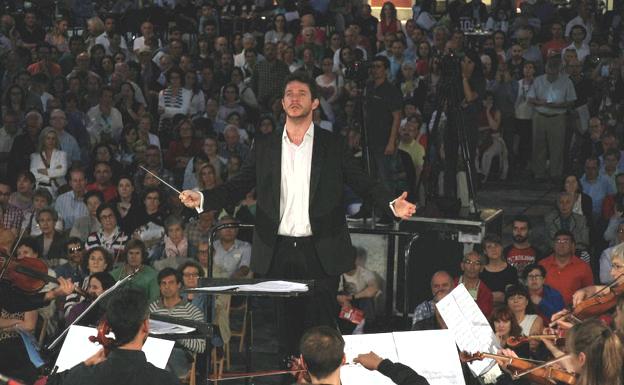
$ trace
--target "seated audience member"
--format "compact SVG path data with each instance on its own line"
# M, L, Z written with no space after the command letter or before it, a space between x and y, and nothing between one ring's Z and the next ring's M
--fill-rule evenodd
M82 241L78 238L70 237L65 244L65 258L67 262L59 266L55 270L57 276L70 279L74 282L81 283L86 276L86 274L83 268L83 259L84 249Z
M115 284L114 278L107 272L92 273L88 278L87 294L91 297L73 306L65 318L66 325L72 324L92 303L92 302L104 292ZM79 322L80 325L90 326L94 325L97 326L101 319L105 314L106 309L103 305L103 302L99 302L96 306L89 311Z
M105 249L101 247L94 247L94 248L87 250L83 259L83 264L82 269L85 273L85 277L82 281L73 283L79 287L85 291L88 290L88 280L89 276L95 273L110 271L113 266L113 260L111 254ZM85 297L77 293L72 293L66 297L64 306L63 307L65 316L67 316L72 307L86 299Z
M32 153L30 157L30 170L35 177L37 182L37 188L44 188L48 189L53 197L56 197L58 188L65 184L65 178L68 168L67 152L62 151L59 139L56 131L53 128L49 127L43 130L39 136L38 152Z
M495 308L489 318L490 324L499 343L502 348L508 348L507 341L509 337L518 337L522 336L522 329L516 320L512 311L506 306L500 306ZM519 348L523 352L517 352L520 356L527 357L529 349L525 346L520 345Z
M161 314L190 320L203 321L204 319L201 311L182 297L180 292L182 285L182 280L176 270L167 267L158 273L157 279L160 289L160 298L149 305L149 311L153 314ZM196 353L202 353L205 349L205 340L198 338L187 339L177 340L178 344L174 348L167 364L167 369L171 372L178 378L185 378L189 372L192 362L189 360L187 352Z
M134 385L149 383L150 384L175 385L179 384L179 380L172 374L164 370L157 368L146 360L145 355L141 350L149 333L149 324L148 299L143 291L135 288L125 288L113 294L106 309L107 320L115 336L116 343L109 355L105 357L103 349L89 359L68 370L50 375L48 385L96 384L103 379L111 383Z
M136 222L138 226L133 235L144 242L146 246L150 260L152 259L155 251L162 242L165 233L164 222L166 213L165 204L165 195L160 189L153 187L148 187L143 192L143 204L142 209Z
M615 193L615 189L607 177L599 173L599 169L600 161L596 158L590 157L585 162L585 173L580 180L583 190L592 200L592 212L595 219L600 217L603 201L607 195Z
M87 191L97 191L102 192L105 202L111 202L117 195L116 185L113 182L113 171L110 163L103 161L97 161L94 166L94 182L86 186Z
M546 269L542 266L538 264L532 264L527 266L523 273L523 277L527 286L531 303L535 306L538 313L542 318L544 322L549 322L553 314L563 309L565 307L562 295L555 289L545 284L544 284L547 273Z
M607 195L603 201L602 206L602 218L605 220L617 219L621 218L621 213L624 212L624 173L620 173L615 176L615 181L616 193Z
M124 249L128 237L118 226L119 216L114 205L106 203L99 205L96 213L98 221L100 222L102 227L101 230L90 234L87 239L86 244L87 249L98 246L102 246L110 252L113 257L114 262L117 262L121 253Z
M46 260L49 267L53 268L68 261L64 260L65 254L64 246L66 242L66 237L60 232L55 229L55 225L58 220L58 215L54 209L48 207L40 210L37 214L37 222L41 231L41 234L35 238L39 245L41 252L41 257Z
M71 230L76 220L81 217L88 216L89 212L87 207L84 201L84 197L86 192L86 179L84 171L78 168L74 168L69 171L69 183L71 190L59 195L56 200L54 206L63 222L64 230L69 231Z
M505 248L503 252L504 259L512 266L517 269L519 278L523 273L525 268L529 265L537 262L544 257L541 251L529 241L531 227L531 223L528 217L523 215L519 215L514 218L512 224L512 235L513 243Z
M238 229L234 228L223 228L218 233L218 239L214 244L213 278L243 278L248 277L251 272L249 268L251 256L251 247L249 243L237 239ZM237 223L232 217L226 216L220 220L219 225L228 223L233 224Z
M102 193L98 191L89 191L84 194L83 200L89 214L75 219L75 220L70 232L70 236L79 238L84 242L86 242L89 234L100 231L102 227L97 217L97 210L104 201Z
M355 268L341 275L338 289L337 302L343 308L349 308L354 307L364 312L365 318L361 323L354 326L351 322L344 326L348 329L352 329L351 334L362 334L366 325L372 326L375 316L374 300L380 291L378 283L374 273L364 267L366 263L366 254L365 250L356 248L356 253Z
M538 263L546 269L545 285L546 284L560 292L566 305L572 304L572 296L577 290L588 286L593 285L593 274L588 264L575 255L575 240L574 236L571 232L564 230L558 230L553 238L553 253L548 257Z
M326 326L319 326L307 330L302 337L300 342L301 360L308 373L312 384L341 385L340 376L341 366L346 363L344 349L345 343L343 338L337 330ZM388 377L396 384L405 385L429 385L428 381L409 367L399 363L394 363L387 359L383 359L373 352L359 355L353 362L359 363L369 370L376 370Z
M465 255L461 263L461 269L463 273L460 277L454 280L454 285L463 284L476 302L483 314L487 317L491 314L493 307L493 296L491 291L484 282L480 280L479 276L483 269L484 263L483 257L477 251L472 251Z
M123 264L110 272L111 276L118 281L135 272L137 273L132 279L131 285L138 287L144 290L151 301L157 300L159 293L157 278L157 271L147 264L148 259L147 251L145 245L142 241L135 239L130 239L126 245L123 254Z
M543 319L536 314L527 289L521 285L513 285L508 287L505 293L505 302L507 306L513 314L516 321L520 327L522 335L526 336L542 334L544 326ZM531 351L536 351L539 344L539 340L531 340L529 343Z
M483 243L484 251L488 261L479 275L480 280L492 291L494 304L504 304L505 298L505 290L509 285L513 285L517 283L518 275L517 270L503 259L502 252L502 246L500 237L494 234L489 234L484 237Z
M185 233L188 240L195 248L199 249L199 245L203 242L207 242L212 228L215 223L215 211L207 210L199 214L197 219L187 224L185 228Z
M415 307L412 325L412 330L424 330L445 329L446 326L439 313L436 308L436 303L446 296L454 287L454 282L452 277L447 271L438 271L431 277L431 289L433 297L431 300L428 300L421 303Z
M619 216L617 220L612 222L617 223L617 227L615 227L615 238L613 242L612 241L613 246L606 248L601 254L599 261L599 279L602 284L610 284L613 280L610 273L612 268L611 263L611 259L616 247L624 242L624 220ZM614 227L610 222L609 227Z
M9 204L13 205L23 211L28 211L31 209L33 202L33 192L36 181L34 175L29 171L23 170L17 174L16 191L11 194L9 200ZM2 139L1 135L0 139Z
M571 193L563 192L559 194L557 205L557 209L544 217L548 239L554 239L555 235L558 231L566 231L571 233L576 241L575 243L577 252L583 252L583 257L586 262L589 262L589 254L587 254L589 243L589 231L585 218L581 215L573 213L572 209L574 202L574 198Z
M152 256L152 264L156 270L161 270L166 267L176 268L188 259L196 259L197 253L195 248L188 240L184 232L184 222L182 218L177 216L171 215L165 221L165 235L163 241L155 250Z
M35 237L41 235L41 229L37 221L37 217L40 210L44 208L52 207L52 197L47 189L40 188L35 191L33 195L33 203L29 210L23 211L24 217L22 223L22 229L25 229L25 234ZM54 229L58 232L62 232L64 227L62 218L59 216L54 225Z
M591 224L593 219L593 206L592 199L590 196L583 192L583 187L579 178L575 175L567 175L563 180L563 184L561 187L561 192L566 192L573 195L573 205L572 212L584 216L586 220L587 224Z
M135 190L133 177L127 176L120 176L117 182L117 197L112 202L116 207L120 215L120 227L125 234L132 234L137 227L137 222L141 208Z

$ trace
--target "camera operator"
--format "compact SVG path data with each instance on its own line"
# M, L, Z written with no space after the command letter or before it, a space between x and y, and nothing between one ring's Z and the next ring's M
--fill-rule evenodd
M398 161L397 156L397 147L398 131L401 119L402 101L401 91L387 79L390 62L386 56L375 56L370 65L370 75L373 81L367 85L365 105L366 134L370 157L371 173L374 177L379 178L388 190L394 192L393 180L394 166ZM365 202L363 206L358 213L351 217L351 219L362 219L370 217L370 202ZM389 218L383 218L381 222ZM365 68L364 64L361 69Z
M447 127L444 137L445 164L444 169L444 195L452 197L457 196L457 170L458 152L460 141L465 141L471 161L470 166L472 175L476 176L474 162L478 136L478 119L481 107L480 101L485 92L485 81L481 67L481 62L476 52L468 50L458 65L461 71L461 90L458 96L451 92L447 93L448 103L447 111L448 119ZM448 57L444 59L452 61L451 65L444 66L442 76L447 81L441 82L440 87L456 87L456 78L453 72L458 70L455 57ZM440 94L445 94L449 90L441 90ZM460 135L460 128L464 130L464 135Z

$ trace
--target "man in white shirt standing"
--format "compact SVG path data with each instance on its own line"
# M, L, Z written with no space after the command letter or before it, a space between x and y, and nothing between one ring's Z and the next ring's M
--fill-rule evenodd
M252 246L251 270L270 278L297 280L315 280L314 288L309 295L286 300L282 303L278 324L280 334L280 350L284 353L297 353L299 339L306 328L319 325L335 326L337 314L336 296L340 274L353 269L355 257L346 223L343 192L345 183L360 195L373 200L381 209L400 218L408 218L416 211L416 206L406 201L407 192L395 199L380 182L370 179L349 152L343 140L313 124L313 111L320 106L315 81L303 73L297 72L290 75L285 82L282 104L287 116L285 125L270 135L257 139L239 174L217 188L200 192L185 190L180 195L181 201L188 207L204 210L220 209L226 205L238 203L255 186L257 196L256 221Z

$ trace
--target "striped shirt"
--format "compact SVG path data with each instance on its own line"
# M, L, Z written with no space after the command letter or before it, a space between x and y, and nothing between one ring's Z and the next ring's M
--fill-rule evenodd
M201 322L205 320L203 314L197 307L182 297L181 301L172 308L166 308L161 298L151 303L149 307L150 314L158 314L163 315ZM193 339L183 339L178 341L191 352L202 353L205 349L205 339L195 338Z
M88 216L89 212L82 198L76 198L74 191L69 191L58 196L54 206L55 209L62 218L64 223L64 229L69 230L73 227L74 221L78 218Z
M87 250L98 246L102 246L112 254L114 262L117 262L124 249L125 245L128 240L128 236L117 227L113 233L108 236L105 235L102 230L92 233L87 237L86 246Z

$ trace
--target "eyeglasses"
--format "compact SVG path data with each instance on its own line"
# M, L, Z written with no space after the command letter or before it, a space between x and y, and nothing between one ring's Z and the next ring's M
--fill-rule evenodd
M569 239L557 239L556 238L555 243L560 244L570 243L572 241Z
M83 250L84 249L80 246L76 247L71 247L67 249L68 254L70 254L78 252Z
M624 269L624 265L614 264L612 264L611 269L614 270L620 270Z
M208 249L204 250L200 250L202 249L198 250L199 253L209 253L209 250Z
M544 277L540 274L529 274L528 276L527 274L527 279L540 279Z
M479 261L464 260L463 263L467 265L476 265L478 266L483 264Z

